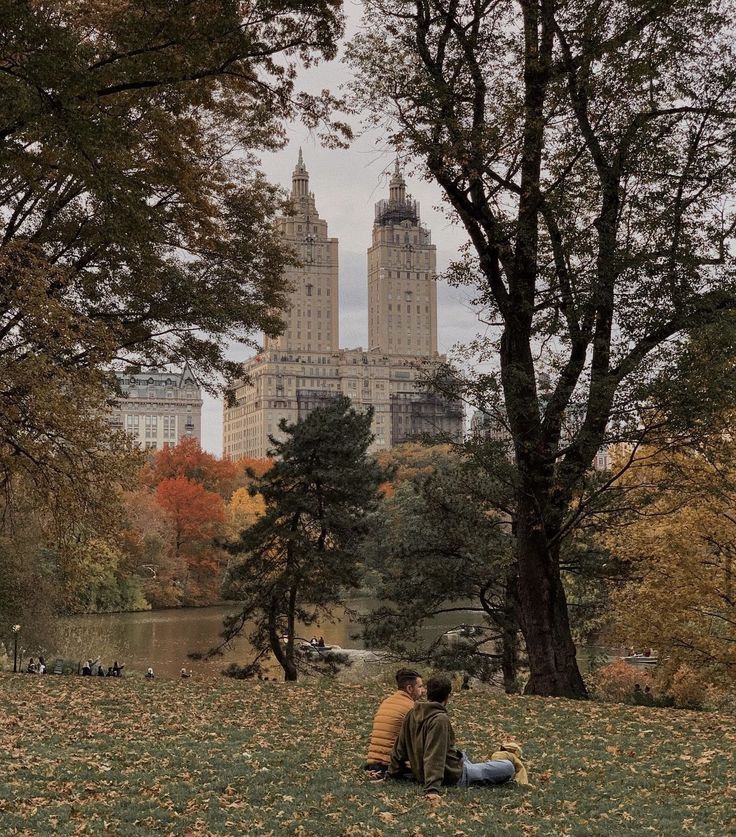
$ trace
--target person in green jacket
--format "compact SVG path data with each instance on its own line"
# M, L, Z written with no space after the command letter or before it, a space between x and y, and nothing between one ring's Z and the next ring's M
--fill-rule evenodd
M438 675L427 680L427 702L417 704L407 713L392 751L388 773L389 777L399 776L404 762L408 760L414 777L422 786L427 799L434 803L439 797L441 785L454 785L466 787L472 784L502 784L512 779L515 773L514 765L508 760L495 760L478 763L472 763L464 752L456 748L454 732L446 708L452 689L451 681L446 676Z

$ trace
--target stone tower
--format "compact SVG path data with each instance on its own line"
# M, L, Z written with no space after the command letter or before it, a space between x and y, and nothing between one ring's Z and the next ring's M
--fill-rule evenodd
M371 246L368 251L369 350L377 350L388 355L407 355L417 357L433 357L437 352L436 246L432 245L429 231L420 224L419 206L406 191L406 184L397 160L389 186L389 198L376 203Z
M326 352L337 351L339 343L338 306L338 242L336 238L329 238L327 222L321 219L316 209L314 195L309 189L309 177L300 148L297 164L292 175L291 199L295 214L277 219L277 227L286 241L297 254L302 265L287 269L285 279L291 285L290 308L284 315L286 326L285 332L278 338L265 338L265 350L288 352Z

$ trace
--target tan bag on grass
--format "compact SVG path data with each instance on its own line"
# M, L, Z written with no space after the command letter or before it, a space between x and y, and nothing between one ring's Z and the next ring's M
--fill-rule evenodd
M522 748L518 743L511 741L507 741L501 743L501 749L495 752L490 756L491 760L505 760L509 761L513 764L515 771L515 781L521 785L529 785L528 773L522 759Z

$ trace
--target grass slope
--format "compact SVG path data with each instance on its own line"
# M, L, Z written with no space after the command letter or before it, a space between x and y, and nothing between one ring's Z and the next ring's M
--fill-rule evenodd
M711 714L516 697L470 691L453 697L450 709L459 743L476 761L487 756L504 735L523 742L532 787L447 789L441 806L430 810L415 785L366 783L361 767L372 714L385 689L377 685L244 683L222 679L208 682L117 680L1 675L0 764L4 786L0 801L0 834L147 834L347 837L501 835L736 835L735 718Z

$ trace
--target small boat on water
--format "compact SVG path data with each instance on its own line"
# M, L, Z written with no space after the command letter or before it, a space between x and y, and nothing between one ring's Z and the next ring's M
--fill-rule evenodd
M444 635L447 637L455 637L468 638L481 635L484 630L482 626L478 625L462 625L458 628L446 631Z
M624 662L636 665L640 664L649 665L654 665L658 663L658 657L651 655L636 654L627 656L621 658Z
M348 660L352 662L360 661L371 662L377 662L381 659L380 655L369 649L363 649L345 648L339 645L335 645L315 646L308 642L304 642L299 646L299 650L314 661L322 659L339 663Z
M303 650L325 651L336 650L342 650L340 645L321 645L308 642L304 642L299 646Z

